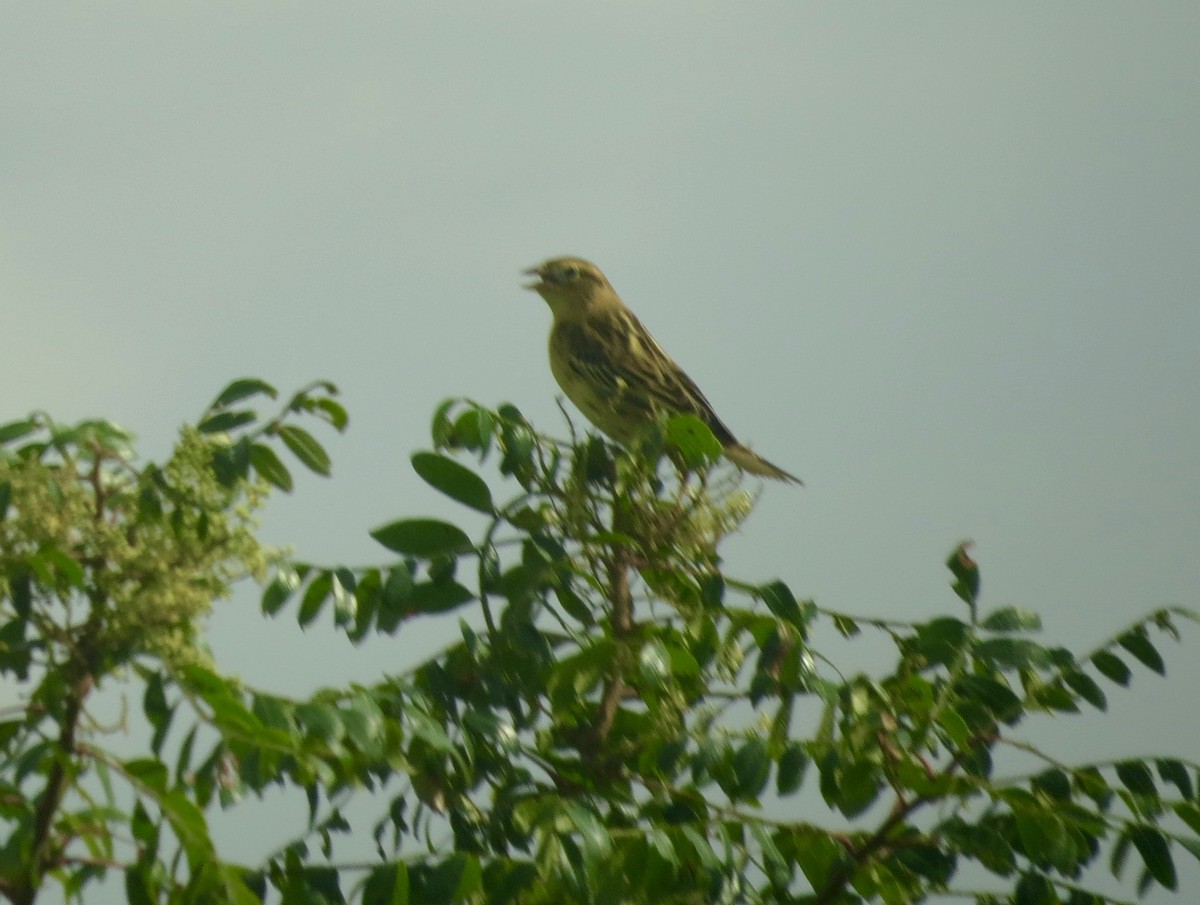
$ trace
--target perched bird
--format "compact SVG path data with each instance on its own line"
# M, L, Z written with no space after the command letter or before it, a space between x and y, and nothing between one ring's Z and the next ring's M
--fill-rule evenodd
M524 272L537 280L524 286L544 297L554 317L549 339L549 355L552 372L565 394L596 427L621 444L628 444L642 428L662 413L695 415L705 423L722 446L726 457L746 472L800 484L801 480L767 461L740 443L715 413L707 399L685 372L669 357L620 298L599 268L584 259L566 257L553 259Z

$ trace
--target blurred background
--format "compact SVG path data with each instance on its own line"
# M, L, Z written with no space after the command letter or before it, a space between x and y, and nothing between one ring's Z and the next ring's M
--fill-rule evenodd
M523 267L566 253L592 258L743 440L807 482L803 489L770 483L746 528L723 549L729 571L751 581L778 577L823 607L907 620L961 611L942 561L960 539L974 539L987 608L1020 604L1042 612L1045 642L1085 653L1155 606L1200 603L1200 6L1192 4L635 4L131 3L116 5L8 4L0 22L0 422L43 408L62 421L102 415L135 430L144 456L164 456L178 431L233 377L260 375L287 391L320 376L339 384L353 421L344 438L322 433L335 462L332 480L304 479L265 511L264 538L322 563L386 561L367 530L404 515L466 518L414 476L407 456L426 446L432 408L447 395L516 404L543 431L564 431L544 350L550 312L520 285ZM264 621L252 586L215 609L209 638L220 666L257 686L295 695L401 670L457 635L456 625L420 621L356 648L325 623L301 633L291 615ZM1200 630L1185 626L1185 645L1163 642L1167 682L1138 667L1131 691L1105 684L1111 716L1030 723L1027 735L1063 759L1200 753L1194 689L1200 684ZM220 831L248 859L279 844L304 808L238 810ZM835 649L848 672L872 666L872 643ZM1185 891L1200 881L1194 862L1178 857Z

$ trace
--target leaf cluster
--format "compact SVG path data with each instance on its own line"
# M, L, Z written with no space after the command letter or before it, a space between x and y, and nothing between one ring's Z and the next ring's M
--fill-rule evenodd
M47 690L1 726L4 817L15 832L0 861L1 893L25 903L49 876L78 898L94 877L119 868L134 902L707 902L908 903L950 893L982 902L1113 902L1088 884L1098 860L1120 877L1134 864L1137 888L1177 886L1176 854L1200 855L1197 764L1174 756L1061 764L1025 737L1033 713L1061 719L1098 709L1141 668L1165 672L1158 644L1193 613L1158 610L1089 652L1041 644L1037 614L1010 606L984 611L978 569L964 544L946 562L961 609L921 623L901 623L823 610L779 580L746 581L728 573L718 552L723 538L742 524L754 501L716 455L720 448L700 423L667 419L629 451L592 436L560 441L538 434L516 408L451 400L434 413L431 449L413 454L412 468L426 483L467 510L465 525L433 517L401 517L373 530L381 561L365 566L277 561L261 597L263 613L308 625L326 618L354 644L416 630L423 619L458 618L458 640L401 674L300 699L246 686L203 659L168 657L134 644L122 660L145 686L141 708L153 731L145 757L121 758L75 731L86 692L77 682L106 674L93 660L67 669L71 657L3 660L5 670L66 692L55 707ZM248 379L225 390L189 436L214 438L203 460L215 496L199 507L211 520L264 485L293 487L272 440L317 473L328 472L328 456L291 418L313 414L341 430L346 418L323 384L300 393L274 419L247 418L244 400L274 390ZM275 787L304 793L309 817L295 837L260 864L223 858L207 831L209 815ZM6 564L5 619L42 645L50 619L30 621L66 566L24 567L39 548L28 544ZM845 676L816 646L816 628L827 625L849 638L876 631L892 641L894 663ZM993 763L1010 750L1036 766L1023 775L998 775ZM169 493L155 483L165 524L194 476ZM67 548L53 560L78 566L77 595L97 583ZM349 861L343 851L369 835L374 855ZM146 467L134 470L128 499L140 499ZM63 787L90 798L82 808L67 807ZM376 816L361 824L364 801Z

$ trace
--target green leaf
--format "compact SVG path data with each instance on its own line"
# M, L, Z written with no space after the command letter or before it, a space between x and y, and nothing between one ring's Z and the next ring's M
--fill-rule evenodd
M689 414L682 414L669 417L666 427L666 442L678 451L686 468L693 470L701 469L717 461L722 452L722 447L710 428L697 416Z
M487 484L474 472L451 459L434 453L418 452L411 457L412 465L417 474L431 486L452 499L487 515L494 514L493 500Z
M332 591L333 583L333 575L328 571L322 571L311 581L302 598L297 617L297 621L301 628L306 628L315 620Z
M456 747L442 726L429 716L413 707L405 708L404 714L411 732L429 745L436 751L443 753L452 753Z
M413 614L420 613L431 614L448 612L474 599L474 595L464 586L452 580L417 582L407 600L408 611Z
M1075 848L1065 824L1051 809L1042 807L1036 808L1016 807L1013 812L1022 846L1027 857L1036 864L1050 864L1062 870L1069 871L1074 862Z
M410 612L410 601L414 585L412 573L406 564L402 562L390 568L382 589L379 613L377 623L379 630L387 634L394 632L401 622Z
M337 743L344 736L345 726L336 708L329 705L317 703L302 703L297 705L294 712L297 722L304 728L306 737L313 737L331 746Z
M375 868L368 877L364 885L362 899L363 903L379 903L379 905L408 905L409 897L409 880L407 866L404 861L396 861Z
M456 555L470 552L474 549L469 537L457 526L436 519L406 519L389 523L370 532L371 537L390 550L403 554L426 558L442 555Z
M38 422L33 419L26 419L24 420L10 422L0 425L0 445L3 445L25 436L39 428Z
M271 399L277 398L277 390L270 384L255 378L243 378L234 381L224 388L210 406L210 409L223 408L241 400L257 394L267 395Z
M778 795L782 796L789 795L801 787L804 775L809 762L809 757L801 745L794 741L788 743L779 759L776 779Z
M611 853L612 841L605 826L596 814L580 801L568 799L563 804L564 812L580 834L586 857L591 864L597 865Z
M1175 890L1177 885L1176 873L1167 838L1157 829L1148 825L1136 825L1128 829L1128 835L1141 857L1147 869L1158 883L1167 889Z
M291 492L293 488L293 480L289 471L274 451L267 444L255 443L250 447L250 463L258 474L269 483L285 492Z
M1016 905L1057 905L1060 901L1048 879L1040 873L1024 873L1015 887L1013 900Z
M1020 699L1004 684L994 679L980 675L968 675L960 678L956 686L961 696L986 707L1002 722L1011 722L1021 713L1022 707Z
M349 417L344 407L333 399L321 398L312 401L312 412L325 420L339 432L344 432L349 422Z
M293 454L308 468L315 473L324 476L329 476L331 472L331 462L327 453L314 437L306 431L293 425L284 424L276 427L276 433Z
M257 417L255 412L248 410L225 411L214 414L200 422L197 428L200 433L210 434L217 433L226 433L244 425L255 421Z
M214 449L211 462L214 473L223 486L230 487L246 477L250 461L250 442L248 436L243 436L231 445Z
M978 642L974 649L976 656L1004 667L1020 670L1045 668L1051 664L1050 654L1044 647L1026 639L1007 637L996 637Z
M1099 651L1091 657L1093 665L1105 676L1112 681L1122 686L1128 686L1132 673L1122 659L1109 651Z
M955 579L952 583L952 588L959 597L970 606L974 607L978 597L980 586L980 574L976 564L967 552L972 544L965 542L955 548L947 560L946 565Z
M807 627L807 619L802 611L801 607L788 587L783 581L778 580L762 586L758 589L758 593L769 609L774 615L800 630L802 637Z
M1156 765L1159 775L1163 781L1173 783L1178 789L1184 799L1191 800L1194 795L1194 789L1191 778L1186 766L1181 761L1174 759L1158 759Z
M1068 686L1089 703L1101 711L1106 709L1106 697L1098 685L1091 677L1084 673L1076 670L1072 670L1064 673L1063 677Z
M1200 807L1190 803L1178 803L1173 806L1174 813L1182 819L1194 833L1200 835Z
M1150 769L1144 762L1135 760L1126 760L1115 765L1115 772L1120 780L1131 793L1158 796L1158 791Z
M756 799L769 780L770 760L765 743L760 738L749 738L733 754L731 765L737 780L734 792L737 798Z
M1142 630L1127 632L1118 639L1119 644L1136 657L1141 663L1160 675L1165 675L1165 665L1160 655L1147 636Z
M941 617L917 626L916 635L905 641L904 648L907 655L919 654L930 664L949 664L956 660L966 648L971 638L969 625L961 620L950 617Z
M261 603L261 609L264 614L274 616L287 601L299 585L299 577L295 571L290 569L281 569L263 592Z
M11 502L12 490L12 485L10 481L0 482L0 521L6 517L9 506Z
M1037 613L1030 610L1013 607L1005 607L996 610L989 614L981 623L982 628L990 631L1003 632L1040 631L1042 627L1041 618Z
M126 761L121 765L124 773L135 782L153 792L162 793L167 789L168 771L165 765L156 759L148 758L137 758Z

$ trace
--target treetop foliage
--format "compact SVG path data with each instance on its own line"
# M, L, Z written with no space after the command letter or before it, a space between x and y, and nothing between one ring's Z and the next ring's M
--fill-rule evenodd
M516 408L450 400L434 413L431 449L414 453L411 466L426 483L471 512L471 530L440 518L404 516L372 530L381 558L370 566L292 561L255 540L253 514L271 491L295 488L286 457L327 476L331 459L302 419L344 430L349 422L331 383L308 386L264 418L251 406L279 398L269 383L245 378L224 389L161 465L137 460L128 433L102 420L65 427L40 414L0 427L0 672L21 684L22 704L0 714L0 896L27 905L51 882L83 902L99 877L120 874L129 902L437 903L679 902L909 903L942 896L983 903L1118 902L1096 886L1098 861L1138 886L1177 888L1176 854L1200 857L1198 764L1173 755L1062 764L1024 735L1033 713L1061 719L1107 707L1107 694L1130 683L1137 668L1165 672L1158 644L1194 613L1161 608L1087 652L1041 643L1036 612L983 606L978 567L962 544L947 559L955 601L947 614L917 623L832 612L796 595L783 580L734 577L719 557L721 540L741 525L755 503L701 421L683 416L664 421L634 449L620 451L595 435L559 440L538 433ZM458 618L459 639L402 673L298 698L227 677L203 645L203 615L244 576L260 581L266 616L330 621L353 642L403 633L417 617ZM209 816L276 787L305 796L309 820L261 862L243 863L210 835ZM86 710L91 695L121 674L138 679L148 734L140 757L119 756ZM815 646L818 625L850 638L874 631L891 640L895 660L866 672L838 665ZM995 758L1013 750L1033 767L1020 775L997 775Z

